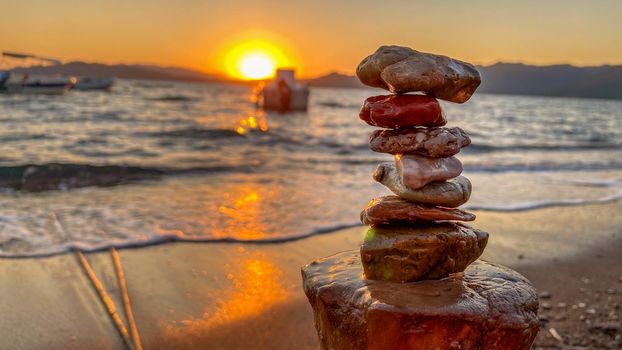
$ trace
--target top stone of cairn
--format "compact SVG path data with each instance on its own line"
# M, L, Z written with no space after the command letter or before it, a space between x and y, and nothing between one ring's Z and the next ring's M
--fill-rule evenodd
M469 99L481 82L480 74L473 65L444 56L420 52L407 47L395 46L381 46L374 53L363 60L357 68L357 75L362 83L369 86L383 88L395 93L422 92L430 96L449 101L459 103L465 102Z

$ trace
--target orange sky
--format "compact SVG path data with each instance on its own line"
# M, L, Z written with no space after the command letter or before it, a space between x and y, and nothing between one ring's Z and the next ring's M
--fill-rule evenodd
M110 0L97 3L79 0L32 0L5 2L2 6L4 15L0 25L0 50L20 51L58 57L64 60L82 60L112 63L148 63L189 67L209 72L225 71L223 59L230 47L247 40L263 40L279 47L304 76L315 76L332 71L352 73L360 60L382 44L401 44L423 51L445 54L475 63L485 64L501 61L523 62L533 64L571 63L577 65L622 64L622 24L619 17L622 12L622 1L577 1L569 0L547 1L413 1L302 1L243 0L222 2L190 0L163 1L159 0Z

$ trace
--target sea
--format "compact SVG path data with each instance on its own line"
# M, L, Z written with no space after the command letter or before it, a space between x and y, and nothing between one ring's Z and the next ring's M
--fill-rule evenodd
M378 163L392 161L392 156L369 151L366 140L373 129L357 117L364 98L384 93L375 89L311 88L309 111L280 114L256 109L253 87L240 85L119 80L110 92L71 92L63 96L23 95L0 95L0 257L25 257L57 254L75 249L90 251L182 240L225 242L284 242L359 224L359 214L370 199L391 193L370 177ZM597 204L622 200L622 101L477 94L465 104L441 103L450 126L460 126L471 136L472 144L457 155L473 185L471 200L463 206L466 210L509 212L535 210L539 208Z

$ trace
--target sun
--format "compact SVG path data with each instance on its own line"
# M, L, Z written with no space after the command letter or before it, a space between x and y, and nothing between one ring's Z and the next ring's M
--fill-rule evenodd
M243 55L239 60L238 65L239 71L243 77L254 80L270 78L274 73L276 65L274 59L265 53L258 52L254 52Z
M277 46L267 41L259 40L253 40L236 44L228 49L224 58L225 68L228 75L236 79L249 80L257 80L268 79L273 77L277 68L286 67L291 67L291 61Z

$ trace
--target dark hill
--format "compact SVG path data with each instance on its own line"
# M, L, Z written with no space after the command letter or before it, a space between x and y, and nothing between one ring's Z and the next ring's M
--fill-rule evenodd
M532 66L521 64L498 63L490 66L478 66L482 76L482 83L478 90L480 92L498 94L510 94L544 96L599 98L622 99L622 66L575 67L570 65ZM333 73L308 81L313 86L320 86L363 87L356 77Z
M107 76L130 79L146 79L169 80L194 81L216 81L220 80L217 76L190 69L174 67L163 67L152 65L126 65L124 64L112 65L97 63L88 63L76 61L54 66L45 66L29 67L28 71L34 74L57 74L83 76ZM23 70L19 68L16 70Z
M569 65L537 66L532 66L521 64L498 63L488 67L478 67L482 75L482 83L478 91L490 93L547 96L578 97L622 99L622 66L577 67Z

